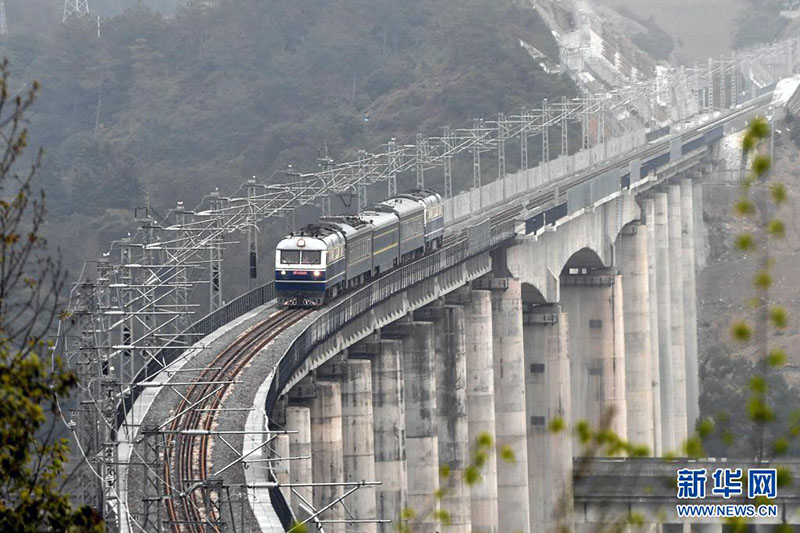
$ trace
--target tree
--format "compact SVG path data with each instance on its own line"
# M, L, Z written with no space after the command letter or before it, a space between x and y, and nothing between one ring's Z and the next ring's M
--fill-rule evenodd
M25 173L16 171L28 142L25 116L35 99L40 86L35 81L25 95L10 95L8 61L4 60L0 66L0 132L3 142L0 152L0 530L7 531L102 531L102 523L96 512L89 507L73 508L67 495L62 491L65 480L64 467L68 451L66 439L56 439L59 400L66 398L77 382L75 375L65 367L60 358L50 355L51 344L45 340L58 316L58 298L64 279L59 257L51 255L41 234L45 221L44 193L34 189L34 180L42 158L41 149Z

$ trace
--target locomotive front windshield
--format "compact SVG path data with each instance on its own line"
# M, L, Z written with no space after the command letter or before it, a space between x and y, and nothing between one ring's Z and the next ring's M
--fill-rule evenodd
M280 251L280 260L281 264L300 264L301 251L291 251Z
M303 250L301 257L301 264L310 265L315 265L320 264L321 260L321 251L307 251Z
M287 265L293 264L316 265L321 264L321 252L308 250L301 251L297 250L282 250L280 253L280 263Z

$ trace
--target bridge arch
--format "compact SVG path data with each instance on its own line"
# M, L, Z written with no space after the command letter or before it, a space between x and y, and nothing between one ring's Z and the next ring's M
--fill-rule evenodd
M518 237L514 243L505 250L506 256L504 263L511 275L538 289L546 302L553 303L560 301L559 279L565 268L583 268L590 269L614 266L614 245L621 229L629 222L640 219L640 210L634 195L623 192L614 199L596 207L582 210L560 220L557 225L544 227L533 234Z
M566 262L562 270L562 274L574 269L593 269L606 267L611 265L606 265L597 251L589 247L584 247L572 254Z
M529 283L521 283L521 295L523 304L538 305L542 305L548 303L541 290L537 287Z

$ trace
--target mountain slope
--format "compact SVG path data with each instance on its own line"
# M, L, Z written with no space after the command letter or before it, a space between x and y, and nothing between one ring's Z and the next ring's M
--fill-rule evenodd
M556 59L556 48L549 31L533 9L508 0L406 0L292 1L288 0L223 0L215 10L180 9L170 19L141 7L104 21L99 39L92 20L77 20L49 35L17 34L2 44L17 77L40 80L44 89L32 121L32 141L47 148L43 177L52 199L53 238L65 247L71 267L107 248L108 241L131 229L124 212L148 200L159 213L183 199L190 208L215 187L230 193L250 175L268 176L290 164L301 170L316 169L318 150L326 146L337 161L354 156L359 148L374 149L394 136L402 142L418 131L435 135L446 123L457 127L478 116L490 117L575 92L570 80L544 73L519 44L521 38ZM456 186L472 179L461 173L455 176Z

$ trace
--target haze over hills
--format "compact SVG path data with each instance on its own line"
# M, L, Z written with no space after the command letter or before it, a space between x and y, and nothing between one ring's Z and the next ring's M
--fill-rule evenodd
M13 33L37 34L52 32L62 23L64 0L5 0L9 29ZM89 0L90 11L93 16L97 15L105 18L118 15L127 9L144 7L170 15L180 6L186 4L186 0Z
M460 126L471 119L538 104L542 99L574 94L574 84L559 75L546 74L519 43L521 38L555 59L558 53L549 31L533 9L511 1L461 0L396 2L389 0L328 1L242 0L221 2L217 8L205 10L181 8L170 18L142 6L103 20L101 36L96 35L94 20L78 20L41 32L12 32L0 51L10 57L14 80L39 80L44 88L32 115L32 144L45 146L46 154L42 177L51 200L51 239L63 246L70 269L106 250L110 241L132 230L131 210L148 199L159 214L183 200L191 207L215 187L232 191L252 174L267 177L291 163L299 170L317 169L318 150L326 145L336 161L354 156L358 148L375 148L395 136L401 141L417 132L436 134L442 125ZM454 175L455 185L471 181L471 174Z
M783 0L646 0L597 0L598 5L609 7L640 22L648 22L670 35L674 42L673 58L676 63L688 65L726 54L737 48L775 39L788 23L779 14Z

